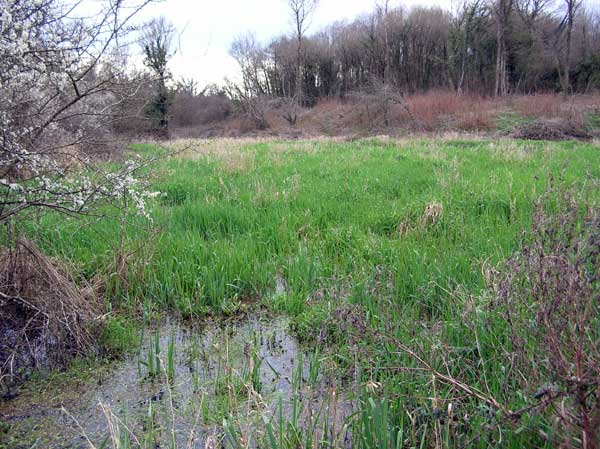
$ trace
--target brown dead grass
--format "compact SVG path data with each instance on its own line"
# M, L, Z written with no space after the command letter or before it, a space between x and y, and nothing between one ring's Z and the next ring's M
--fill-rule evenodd
M95 324L100 313L101 305L93 287L82 289L78 287L64 265L44 255L33 242L20 238L13 248L3 248L0 252L0 385L10 383L26 376L28 370L35 368L51 368L64 366L72 356L85 354L94 346L97 328Z
M430 225L434 225L442 219L444 212L444 208L442 204L438 202L433 202L428 204L425 209L421 217L421 224L425 226Z
M188 133L187 137L225 137L238 138L246 136L290 140L312 138L318 136L357 138L383 134L399 136L450 132L488 134L498 132L498 126L506 115L515 116L517 121L547 120L559 120L583 127L587 113L600 111L600 95L577 95L566 98L559 94L544 94L506 97L501 99L466 93L459 95L452 91L436 90L429 92L396 97L391 101L372 93L354 93L343 99L323 99L312 108L299 110L297 125L292 127L283 117L281 108L274 106L264 113L269 126L267 130L256 130L251 123L241 117L232 117L205 132Z
M600 105L600 97L589 95L574 95L566 98L560 94L537 94L539 95L522 96L513 98L514 109L520 114L525 117L536 119L560 119L567 122L582 124L583 120L584 114L596 108Z
M441 129L455 128L469 130L480 130L492 128L491 112L499 108L496 101L473 95L458 95L452 92L444 91L432 91L424 94L414 95L407 98L407 105L415 121L415 125L426 131Z

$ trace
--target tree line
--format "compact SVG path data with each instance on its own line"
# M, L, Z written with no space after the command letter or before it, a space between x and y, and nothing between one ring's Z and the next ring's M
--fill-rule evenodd
M343 98L352 92L375 90L389 87L404 93L415 93L435 89L499 96L517 93L526 94L544 91L585 92L600 88L600 13L582 0L466 0L451 11L436 7L417 7L410 9L392 5L389 0L377 4L372 12L353 21L335 23L310 36L306 35L307 15L314 11L315 2L306 0L288 0L295 25L293 34L280 36L263 45L250 33L239 37L232 43L230 52L240 65L243 80L237 91L241 95L256 97L262 96L292 98L307 107L323 98Z

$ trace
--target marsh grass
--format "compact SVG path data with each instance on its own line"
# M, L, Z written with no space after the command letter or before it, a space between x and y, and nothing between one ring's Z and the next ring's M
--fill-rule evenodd
M549 411L539 412L533 394L547 379L531 379L527 389L514 383L512 365L502 349L511 341L506 323L488 311L494 297L488 275L518 250L523 239L530 239L537 201L553 175L560 189L546 198L551 204L564 189L590 194L578 200L590 207L599 203L600 154L595 144L475 140L366 139L353 141L319 140L289 143L273 141L200 142L183 156L160 163L158 189L165 194L153 204L154 225L162 230L153 239L140 223L128 223L128 245L147 240L147 257L132 262L124 276L115 276L111 307L135 314L171 309L185 316L241 313L259 305L290 315L296 335L314 350L292 376L295 392L287 402L268 410L258 399L263 387L257 380L257 370L264 364L249 345L244 369L232 369L225 343L217 363L214 382L207 386L217 399L210 403L200 400L197 409L202 419L220 426L214 440L235 448L258 447L454 448L461 447L552 447L560 428ZM104 221L84 228L71 221L48 217L35 229L46 252L76 261L83 273L93 274L111 258L111 236L117 235L119 222ZM325 399L308 406L301 402L300 393L331 375L336 379ZM341 413L331 393L339 383L352 386L352 413L340 421L331 417ZM140 370L170 379L168 359L159 373L161 349L156 347L143 356ZM230 412L252 402L253 426ZM527 410L516 420L507 419L502 410ZM155 152L153 145L135 146L133 151ZM540 348L538 340L530 339L531 349ZM201 378L194 389L202 389Z

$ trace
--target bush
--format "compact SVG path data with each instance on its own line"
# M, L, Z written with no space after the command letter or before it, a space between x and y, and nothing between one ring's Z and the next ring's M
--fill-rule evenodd
M231 101L225 96L220 94L206 95L192 95L186 92L182 92L175 95L171 109L171 126L174 128L184 128L203 125L223 121L231 115L233 109Z
M558 207L544 207L538 203L531 230L532 242L523 241L519 252L507 262L498 275L495 284L498 310L509 327L508 343L504 350L507 360L514 360L515 380L523 390L533 391L542 409L552 414L558 430L555 434L557 444L563 447L597 448L600 441L600 209L583 210L572 196L566 195L559 200Z

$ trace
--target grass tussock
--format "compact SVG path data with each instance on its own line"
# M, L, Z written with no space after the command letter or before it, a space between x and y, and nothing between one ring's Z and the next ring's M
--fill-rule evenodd
M0 254L0 342L0 384L11 382L25 376L32 369L45 369L61 367L75 355L85 355L95 345L96 330L95 321L101 311L100 304L92 287L81 289L76 284L65 266L44 255L32 241L20 238L11 249L3 248Z

